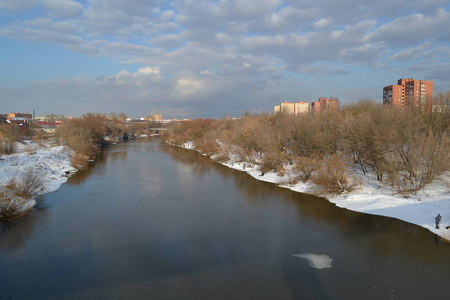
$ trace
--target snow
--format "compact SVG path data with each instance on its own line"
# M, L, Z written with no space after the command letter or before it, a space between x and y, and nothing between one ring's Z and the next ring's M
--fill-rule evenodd
M328 255L324 255L308 253L303 253L305 254L296 254L292 256L302 258L308 261L310 266L317 269L331 268L332 266L332 261L333 261Z
M72 152L67 147L50 145L50 143L42 144L27 141L22 143L16 143L16 153L9 155L0 155L0 185L5 185L12 179L20 178L23 174L32 170L39 172L44 177L44 187L39 193L39 195L56 191L62 184L66 182L69 176L78 170L70 166L70 159ZM29 209L35 205L35 199L28 199L24 205L24 209Z

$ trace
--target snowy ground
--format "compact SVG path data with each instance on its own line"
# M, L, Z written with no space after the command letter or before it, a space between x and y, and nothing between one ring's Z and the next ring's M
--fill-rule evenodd
M71 151L63 146L53 146L49 144L40 145L32 142L25 142L23 143L17 143L17 150L15 154L9 155L0 155L0 185L5 185L12 179L18 179L26 172L33 170L40 173L44 179L44 187L39 193L40 195L51 192L56 191L62 184L66 182L69 176L78 171L70 165L70 161ZM30 199L26 207L31 208L35 203L34 199Z
M450 241L450 229L445 228L450 225L450 171L442 176L424 189L420 190L417 194L406 198L398 194L394 194L392 188L388 185L378 182L375 175L364 175L361 173L356 173L357 177L361 180L362 184L360 188L351 193L333 197L327 197L328 200L340 207L359 212L396 218L425 228L445 239ZM279 184L287 179L279 176L273 172L267 173L262 176L256 165L251 168L249 163L245 163L245 170L243 162L238 163L230 161L222 164L234 169L246 172L256 179L277 184L282 187L288 188L294 191L305 193L310 193L312 186L310 183L299 183L292 186L288 186ZM435 218L439 213L442 218L440 225L440 229L435 229ZM188 149L194 149L193 143L187 143L182 146Z

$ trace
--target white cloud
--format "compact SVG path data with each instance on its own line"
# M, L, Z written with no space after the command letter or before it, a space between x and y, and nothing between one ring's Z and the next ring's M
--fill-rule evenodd
M419 46L407 49L396 53L388 58L389 60L394 61L399 61L415 59L420 55L423 55L425 50L426 49L432 46L432 44L430 43L426 43Z
M182 98L188 97L192 95L202 91L205 87L205 83L204 81L197 78L189 77L181 77L183 78L178 78L175 88L176 92L179 93Z
M33 8L39 5L41 1L37 0L0 0L0 10L8 11L17 12L28 10Z
M44 4L50 13L50 14L59 18L74 18L80 16L83 10L83 5L75 1L69 0L44 0Z
M323 18L313 23L313 27L317 29L324 29L328 27L331 23L331 18Z
M146 66L146 67L138 69L137 74L147 74L145 75L152 74L158 75L160 74L160 70L159 67L154 67Z
M370 39L374 41L380 41L392 46L400 47L421 44L428 40L450 42L450 32L443 28L450 28L450 13L443 9L438 9L429 15L421 14L414 14L409 16L396 19L389 23L382 25L370 35Z

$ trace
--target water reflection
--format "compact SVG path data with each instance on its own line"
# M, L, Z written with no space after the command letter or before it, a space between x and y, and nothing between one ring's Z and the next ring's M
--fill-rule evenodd
M340 234L346 235L349 240L355 243L366 243L370 239L374 255L380 255L395 251L403 250L405 243L411 247L405 254L416 258L427 259L434 259L428 254L433 244L441 246L440 251L444 252L449 250L450 244L446 241L436 237L426 229L394 218L359 213L338 207L323 198L291 191L287 189L277 187L273 184L259 181L243 172L233 172L229 168L216 163L194 151L165 145L161 145L161 150L169 154L175 160L184 164L192 166L192 171L202 175L209 172L213 169L225 179L232 178L234 182L234 187L238 189L245 195L244 200L257 205L270 200L272 196L296 209L299 217L307 216L319 221L323 224L329 224L337 229Z
M19 220L12 222L8 222L0 223L0 252L8 253L12 254L17 252L24 248L29 240L29 239L39 227L49 216L49 211L45 211L45 206L41 206L36 212L31 213L27 216Z
M421 228L394 219L361 214L339 208L324 199L294 192L257 180L242 172L236 172L194 152L158 143L154 140L140 140L113 146L85 173L76 174L60 190L44 197L48 207L25 223L6 229L0 248L0 269L9 275L0 281L1 296L7 299L38 298L78 299L121 298L196 299L388 299L394 295L402 299L423 298L427 295L445 295L450 291L445 279L450 275L450 259L447 245L434 245L433 235ZM306 261L293 255L312 253L333 262L331 268L312 269Z

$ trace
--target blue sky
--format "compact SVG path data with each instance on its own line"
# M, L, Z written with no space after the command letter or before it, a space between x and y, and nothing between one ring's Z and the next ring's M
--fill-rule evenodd
M48 113L79 116L87 112L124 112L129 116L136 117L158 112L169 118L221 117L225 114L238 116L245 111L257 112L270 111L281 101L314 101L321 97L337 96L343 104L365 99L381 100L383 86L394 84L400 77L433 80L435 92L450 89L450 1L440 0L355 1L315 0L293 1L271 0L107 0L0 0L0 107L2 112L31 112L34 108L39 116Z

